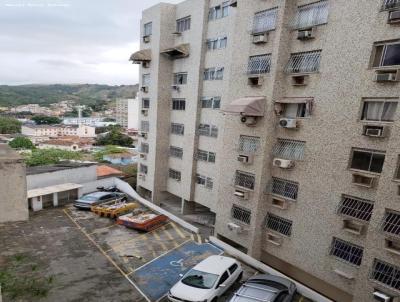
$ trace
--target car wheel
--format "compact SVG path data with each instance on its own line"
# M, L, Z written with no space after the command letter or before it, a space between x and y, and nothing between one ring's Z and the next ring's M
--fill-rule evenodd
M238 276L236 280L234 281L236 282L240 282L243 276L243 272L241 272Z

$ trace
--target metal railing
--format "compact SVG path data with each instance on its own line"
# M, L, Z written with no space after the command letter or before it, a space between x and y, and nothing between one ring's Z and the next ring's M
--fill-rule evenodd
M278 139L278 141L274 148L273 152L274 156L276 156L284 159L295 160L302 160L304 157L305 142L292 140L282 139Z
M181 159L183 158L183 149L178 147L172 146L170 146L169 153L170 156L173 157Z
M260 147L260 137L256 137L250 136L241 135L239 139L239 144L238 151L241 152L248 154L256 154Z
M358 219L364 221L370 221L374 207L374 203L371 201L354 197L348 196L343 196L341 201L338 207L337 212L338 214Z
M382 10L383 10L400 9L400 0L384 0L382 6Z
M400 213L393 212L391 211L387 211L384 218L382 225L382 231L391 235L400 236Z
M198 160L213 163L215 163L216 153L203 150L199 149L197 150L196 159Z
M241 171L236 171L234 185L252 190L253 190L255 186L255 176L256 175Z
M212 189L213 187L213 179L209 177L198 174L196 174L196 182L197 184L202 185L209 189Z
M332 242L330 254L344 261L357 266L360 266L362 261L363 255L363 249L362 247L343 240L334 237Z
M292 22L292 27L295 29L307 28L310 27L327 23L329 13L328 0L324 0L318 2L298 7L298 10L296 15Z
M292 221L289 220L275 215L270 213L268 213L266 217L265 223L265 227L272 230L280 233L286 236L290 236L292 231Z
M370 277L371 279L381 283L385 285L395 289L400 290L400 267L385 262L378 259L375 259L373 265L373 266Z
M254 34L267 32L275 29L276 28L276 24L278 8L273 8L271 9L256 13L254 17L253 24L252 33Z
M233 205L231 211L231 217L236 220L246 224L250 224L251 222L251 211L235 205Z
M171 123L171 133L174 134L180 135L184 135L184 124Z
M262 55L252 56L249 58L248 67L248 74L257 74L268 73L270 72L271 62L271 54L266 54Z
M281 196L285 198L288 198L292 200L297 200L299 184L296 182L291 181L274 177L273 176L272 181L270 193Z
M168 174L169 172L169 178L179 181L181 181L181 172L173 169L169 169Z
M310 73L319 71L321 56L321 50L317 50L315 51L298 53L292 54L290 58L288 63L285 68L285 73L291 74L292 73Z
M199 124L198 130L198 134L200 135L213 137L217 137L218 135L218 127L212 125L204 124Z

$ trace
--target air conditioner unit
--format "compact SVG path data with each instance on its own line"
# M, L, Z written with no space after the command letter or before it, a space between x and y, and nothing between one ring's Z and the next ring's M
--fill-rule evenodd
M249 75L248 78L248 85L253 86L261 86L263 84L264 80L264 78L262 76L258 75Z
M146 132L142 132L141 134L140 132L140 137L147 139L148 138L148 134Z
M231 222L227 224L228 229L233 232L237 233L241 233L242 231L242 227L234 223Z
M264 33L265 34L257 34L253 35L253 39L252 40L253 44L257 44L266 43L268 40L268 35Z
M353 173L353 177L352 182L354 185L360 186L368 188L371 188L375 186L375 183L377 179L377 177L368 175L364 175L356 173Z
M140 158L146 160L147 158L147 154L143 153L140 153Z
M242 199L247 200L249 199L249 192L239 190L235 190L234 195Z
M389 12L388 24L389 23L391 24L396 23L400 23L400 10L396 11L393 11Z
M179 85L173 85L170 87L174 90L179 91L180 89Z
M297 128L297 120L295 119L285 118L281 118L279 122L279 126L283 128Z
M150 36L146 35L148 36L143 36L143 42L145 43L149 43L150 41Z
M255 126L257 122L257 118L252 116L242 116L241 118L241 122L247 126Z
M148 61L142 61L142 67L145 68L149 68L150 64L150 62Z
M374 291L373 296L374 300L382 302L391 302L393 301L393 297L391 297L384 293L379 291Z
M389 73L377 73L375 76L375 81L378 82L394 82L398 81L397 78L397 74L396 72L393 72Z
M253 161L253 156L249 155L239 155L237 158L238 161L242 163L249 164L251 164Z
M374 137L381 137L379 138L385 137L386 131L385 132L386 128L383 126L378 126L366 125L365 127L364 125L364 130L363 132L365 136Z
M141 111L142 115L147 116L148 116L148 109L142 109Z
M149 90L148 86L142 86L140 89L142 92L147 93Z
M298 31L298 34L297 39L302 40L307 40L312 39L314 38L313 29L309 29L305 30L302 30Z
M294 167L295 166L295 162L291 160L281 159L279 158L275 158L273 161L273 166L278 167L284 169L290 169Z

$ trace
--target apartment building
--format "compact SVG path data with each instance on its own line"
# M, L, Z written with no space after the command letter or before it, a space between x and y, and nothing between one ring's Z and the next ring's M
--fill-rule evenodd
M72 136L76 136L81 137L92 138L96 137L95 127L90 126L81 124L77 125L44 125L24 124L21 128L21 134L32 137L49 137Z
M173 196L182 200L182 212L190 210L194 204L202 204L216 214L215 235L267 264L336 301L393 301L400 296L400 111L398 104L400 97L400 0L240 0L236 1L188 0L176 5L161 3L144 11L141 26L141 50L132 55L131 60L140 64L140 104L141 158L139 164L138 190L157 204Z
M116 120L117 124L118 124L125 128L131 129L135 128L136 130L138 126L138 103L137 99L117 99L116 102Z

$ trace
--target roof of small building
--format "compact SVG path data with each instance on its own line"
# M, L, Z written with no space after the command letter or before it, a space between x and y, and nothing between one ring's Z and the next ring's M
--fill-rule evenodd
M124 175L124 172L121 171L117 169L110 167L106 165L100 165L102 166L97 166L97 177L100 178L108 176Z
M51 165L37 166L31 167L27 167L27 175L33 175L47 173L55 172L65 170L80 168L85 167L89 167L95 165L96 165L96 163L92 163L72 162L62 162L57 164Z

